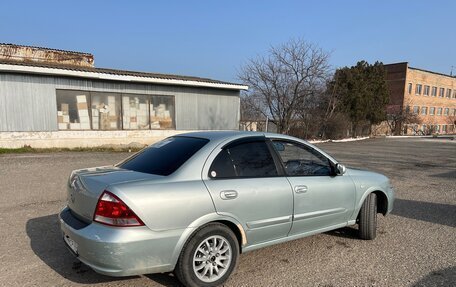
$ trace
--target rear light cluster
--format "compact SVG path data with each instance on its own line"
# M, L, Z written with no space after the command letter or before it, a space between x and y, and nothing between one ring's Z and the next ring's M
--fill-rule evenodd
M138 216L123 202L115 195L108 191L104 191L100 197L97 204L93 220L100 223L112 226L126 227L131 226L143 226L144 224Z

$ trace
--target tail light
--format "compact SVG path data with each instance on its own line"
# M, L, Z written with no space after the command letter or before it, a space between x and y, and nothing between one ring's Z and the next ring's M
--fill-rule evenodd
M131 226L143 226L144 224L141 220L125 203L112 193L108 191L104 191L100 197L97 204L93 220L100 223L112 226L126 227Z

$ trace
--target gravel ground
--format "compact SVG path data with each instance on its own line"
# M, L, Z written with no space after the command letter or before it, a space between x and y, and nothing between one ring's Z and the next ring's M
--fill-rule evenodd
M378 237L373 241L358 240L352 227L305 238L244 254L240 258L238 268L226 285L235 286L456 286L456 141L441 139L408 138L404 139L376 139L343 143L326 143L317 145L348 166L359 167L381 172L391 178L396 189L397 199L393 213L384 218L380 215ZM77 261L67 250L62 241L58 225L57 214L65 202L64 185L71 170L84 167L112 164L126 157L126 153L103 153L64 152L60 153L0 155L0 243L0 286L75 286L95 284L99 286L178 286L174 277L168 274L146 275L119 279L99 275Z

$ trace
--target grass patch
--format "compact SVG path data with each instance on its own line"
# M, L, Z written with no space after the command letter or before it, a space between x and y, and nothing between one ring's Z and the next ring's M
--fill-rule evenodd
M81 147L77 148L33 148L29 146L25 146L20 148L0 148L0 154L5 154L28 153L44 153L67 152L137 152L143 148L115 147L95 147L85 148Z

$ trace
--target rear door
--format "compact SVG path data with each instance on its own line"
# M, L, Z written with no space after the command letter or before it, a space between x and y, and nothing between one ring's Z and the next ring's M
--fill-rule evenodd
M267 143L264 137L253 137L233 142L215 152L209 159L203 171L203 179L212 197L217 213L234 217L243 224L249 245L284 237L286 237L291 227L291 223L293 204L293 196L290 184L279 167L280 161L272 156L273 147Z
M317 230L328 227L347 223L348 217L354 211L354 205L355 187L351 178L347 175L336 175L334 168L329 159L310 146L298 142L287 140L274 140L273 145L281 159L288 179L293 189L294 199L294 204L293 225L289 235L294 235Z

